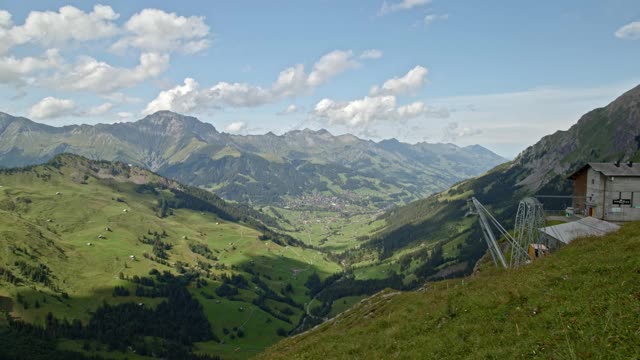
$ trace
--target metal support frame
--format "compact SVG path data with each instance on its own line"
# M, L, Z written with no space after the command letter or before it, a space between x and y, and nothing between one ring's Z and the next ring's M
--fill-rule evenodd
M469 202L470 207L469 214L474 214L478 215L483 235L487 244L488 248L496 267L502 266L504 269L517 267L530 261L530 259L527 251L528 247L528 242L525 247L524 241L529 238L528 235L517 241L474 196ZM497 229L501 236L505 238L511 250L510 258L508 262L502 249L494 232L493 228ZM525 227L530 228L529 224L525 224Z
M521 248L528 249L531 244L543 245L544 237L539 229L544 227L545 218L543 206L537 198L528 197L520 201L515 221L514 232L514 238ZM516 267L528 263L531 259L527 253L525 257L521 252L514 251L512 247L510 262L511 267Z

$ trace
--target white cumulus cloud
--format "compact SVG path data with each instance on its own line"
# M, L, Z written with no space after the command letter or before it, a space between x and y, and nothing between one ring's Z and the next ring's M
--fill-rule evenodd
M53 97L46 97L31 107L29 111L29 116L34 119L46 119L59 118L57 117L72 115L76 109L76 105L72 100L66 99L61 99Z
M165 54L149 53L144 53L140 55L140 64L134 68L125 68L115 67L105 62L99 61L91 57L87 56L80 57L78 61L72 66L68 65L49 78L43 80L43 83L52 87L65 90L76 91L89 91L106 94L124 88L133 86L145 80L158 76L168 68L169 64L169 55Z
M158 9L145 9L133 15L123 26L127 34L112 45L111 50L118 52L131 47L154 52L170 52L178 50L187 53L196 53L205 49L210 45L209 34L209 28L204 21L204 17L194 16L186 17L180 16L175 13L168 13Z
M4 53L15 46L27 43L36 43L46 47L61 46L71 41L87 41L112 37L120 31L114 21L119 18L119 14L115 13L110 6L95 5L92 12L87 13L73 6L63 6L57 12L51 11L33 11L29 13L23 25L15 26L11 19L11 14L5 11L0 12L0 53Z
M312 71L307 78L307 82L310 87L315 87L324 83L338 74L348 69L358 66L358 63L353 58L353 53L351 50L345 51L339 50L335 50L323 56L315 63Z
M300 109L294 104L290 104L283 110L276 113L276 115L284 116L285 115L295 114L295 113L299 112Z
M616 31L614 35L618 38L623 39L640 39L640 21L636 21L625 25Z
M238 133L242 132L247 129L247 125L246 123L241 121L236 121L238 122L233 122L229 124L225 127L225 131L229 133Z
M289 114L297 112L298 110L295 104L291 104L285 109L284 113Z
M147 105L142 114L148 114L162 110L169 110L179 112L188 112L200 110L207 108L236 107L253 107L277 101L283 98L296 96L304 94L325 83L340 73L359 65L350 51L336 50L324 55L315 63L311 72L307 74L302 63L292 66L280 72L273 84L269 87L264 87L243 83L236 83L220 82L204 89L195 79L186 78L183 85L178 85L173 88L160 92L158 96Z
M63 61L59 54L58 50L54 49L50 49L43 54L43 56L37 57L29 57L17 58L13 56L0 57L0 84L7 83L21 84L25 82L25 78L39 71L59 67Z
M361 99L339 102L326 98L317 103L312 113L317 118L326 120L329 124L336 125L343 125L354 128L366 128L377 121L405 121L426 114L427 108L423 102L416 102L403 106L397 107L396 97L391 95L384 96L367 96Z
M464 127L460 126L457 122L450 122L443 130L443 141L454 142L463 137L468 137L478 135L482 133L482 130L476 128L468 127Z
M129 112L118 112L117 115L119 119L119 120L124 121L128 121L132 119L133 118L133 114Z
M422 66L418 65L401 77L395 77L384 82L384 84L380 87L374 85L370 91L370 96L379 95L397 95L414 92L423 86L426 80L426 77L428 73L428 69Z
M423 6L431 3L431 0L404 0L397 2L390 2L384 1L379 11L378 15L383 15L394 12L398 11L407 10L414 9L412 8Z
M378 59L382 57L383 56L383 52L381 50L375 49L364 50L360 55L360 59Z
M450 17L449 16L448 14L429 14L424 17L424 23L427 27L428 26L434 22L440 20L446 20Z
M83 113L83 115L90 116L98 116L103 115L107 113L113 108L113 104L106 102L108 103L103 103L103 104L92 107Z

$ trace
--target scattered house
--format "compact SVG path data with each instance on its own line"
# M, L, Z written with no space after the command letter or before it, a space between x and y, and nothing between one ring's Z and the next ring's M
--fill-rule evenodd
M86 246L87 245L88 246L92 246L92 243L91 242L87 242Z
M98 239L106 239L106 237L104 235L100 234L98 235Z
M110 227L106 227L105 230L105 231L112 232L112 229Z
M574 197L572 206L575 213L608 221L640 221L640 166L631 162L624 163L617 162L613 163L588 163L568 177L573 181Z
M185 235L184 236L183 234L182 239L186 239L185 240L189 238Z
M540 230L544 235L549 249L556 249L571 242L577 238L581 237L598 236L602 236L609 233L617 231L620 227L619 225L591 217L587 217L580 220L542 228Z
M135 260L135 258L136 260L135 255L131 255L128 257L132 260Z
M125 213L129 211L128 209L123 209L123 213L124 211Z
M56 192L56 195L59 195L57 196L61 195L61 192Z
M54 221L51 219L48 219L45 221L50 223Z

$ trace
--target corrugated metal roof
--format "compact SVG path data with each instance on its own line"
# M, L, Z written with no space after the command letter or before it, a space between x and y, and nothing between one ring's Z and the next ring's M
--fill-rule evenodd
M613 163L589 163L588 165L595 170L602 173L606 176L640 176L640 165L634 164L631 166L621 162L618 167Z
M567 244L579 237L596 236L601 236L618 230L620 226L612 223L591 217L587 217L577 221L541 228L540 230L549 236Z
M616 164L611 162L603 163L590 162L581 168L577 170L567 177L570 179L572 179L585 170L590 167L606 176L633 177L640 177L640 164L633 164L630 166L626 163L621 162L618 167Z

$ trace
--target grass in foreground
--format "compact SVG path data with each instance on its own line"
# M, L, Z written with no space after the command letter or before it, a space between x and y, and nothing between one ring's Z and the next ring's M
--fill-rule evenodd
M559 251L530 265L514 271L505 271L486 266L477 274L469 278L430 283L424 290L405 293L385 291L359 303L347 312L311 331L278 343L259 357L265 359L402 358L569 358L600 358L627 359L640 357L640 222L625 225L618 233L599 238L580 239Z

